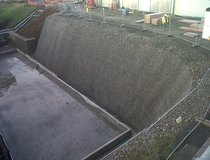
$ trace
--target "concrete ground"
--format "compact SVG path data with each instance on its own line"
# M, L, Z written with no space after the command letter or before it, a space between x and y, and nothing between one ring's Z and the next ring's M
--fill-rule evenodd
M100 113L94 113L86 107L66 93L55 84L37 71L32 68L15 55L0 55L0 131L4 138L14 160L78 160L92 152L114 138L123 132L111 123L100 118Z

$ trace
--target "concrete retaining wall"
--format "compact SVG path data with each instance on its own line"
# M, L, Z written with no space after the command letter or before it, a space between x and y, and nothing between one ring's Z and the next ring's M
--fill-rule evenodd
M33 53L35 50L35 38L26 38L17 33L13 32L10 33L10 38L12 42L15 46L23 51L23 52L28 53Z
M130 33L126 29L90 22L73 17L51 16L46 20L38 45L35 55L35 58L42 63L68 83L112 114L133 128L134 130L139 131L154 121L187 93L191 90L192 78L189 69L176 54L182 52L188 52L187 49L184 51L179 48L173 43L174 39L169 41L173 44L169 47L164 47L167 45L157 41L154 34L150 33L149 37L145 34Z

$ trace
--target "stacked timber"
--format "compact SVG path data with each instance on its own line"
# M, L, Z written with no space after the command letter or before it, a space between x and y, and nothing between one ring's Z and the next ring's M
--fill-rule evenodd
M186 31L188 32L184 33L185 36L194 37L198 36L197 33L202 33L203 31L204 23L204 19L203 17L200 21L196 20L192 20L184 19L177 21L181 23L189 24L189 26L187 27L183 26L178 28L181 30Z
M203 31L203 29L196 28L188 27L179 27L180 30L193 32L197 32L202 33Z
M162 23L162 17L158 18L156 18L152 19L152 25L161 25Z
M147 24L151 24L153 19L156 19L161 17L165 14L161 12L160 13L156 13L150 14L145 15L145 23Z

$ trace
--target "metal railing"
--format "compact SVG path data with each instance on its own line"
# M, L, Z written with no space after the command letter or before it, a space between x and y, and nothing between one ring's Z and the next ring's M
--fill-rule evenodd
M11 31L16 32L21 28L28 22L32 19L30 18L33 18L37 13L37 11L35 11L33 12L28 16L16 25L15 27L7 29L1 30L0 31L0 37L2 35L9 34L9 32L13 32Z
M210 82L210 70L208 69L197 87L192 90L189 94L184 97L168 111L164 114L153 124L149 127L139 133L119 147L103 158L105 160L111 160L109 159L118 160L155 160L164 159L169 160L173 155L173 154L193 131L197 128L200 123L195 121L196 117L204 118L209 110ZM94 9L88 8L83 5L69 5L73 8L70 11L66 10L61 14L66 15L72 15L92 21L101 22L99 23L103 24L107 23L117 25L121 27L128 27L145 31L146 30L159 33L168 36L173 36L188 42L192 44L193 47L198 46L210 50L210 42L206 40L201 39L201 34L198 30L198 24L196 29L195 36L187 37L184 35L185 31L180 30L180 26L184 24L180 24L179 20L184 19L181 17L176 17L172 15L169 15L169 22L164 30L162 25L157 25L146 24L144 19L145 15L145 12L137 12L136 15L127 15L121 11L115 11L100 7ZM138 24L136 22L137 18L143 20L142 23Z
M164 124L164 128L166 124L160 122L162 121L166 121L166 119L172 120L173 125L176 129L175 131L167 126L167 130L174 134L175 132L174 142L170 143L172 144L170 148L174 150L167 156L166 160L170 159L173 154L193 131L197 128L200 123L199 123L195 121L196 117L198 117L205 118L209 109L209 98L210 92L208 91L209 87L208 88L209 82L210 70L208 70L198 86L194 89L186 96L180 101L161 117L161 118L157 123L150 126L147 130L149 133L154 132L158 125L158 123L160 124ZM175 113L178 116L174 116ZM162 136L165 133L161 133ZM181 118L180 121L177 119Z
M175 105L155 122L151 126L139 133L127 142L103 158L105 160L111 159L116 160L118 159L123 160L129 159L136 160L155 160L164 159L168 160L172 157L174 153L192 132L197 128L200 123L196 122L194 118L199 117L204 118L209 110L210 82L210 70L208 70L199 85Z
M93 8L89 8L83 5L65 4L72 7L71 12L76 16L84 18L90 21L95 21L99 22L103 24L106 23L118 25L122 27L127 27L142 30L146 30L169 36L173 36L188 42L192 44L193 47L199 46L208 50L210 50L210 41L203 39L202 38L201 27L202 29L202 20L197 18L197 19L182 17L180 17L168 14L169 20L170 21L166 24L166 28L167 29L163 30L163 27L161 20L158 21L158 25L146 24L144 20L145 18L146 13L143 11L132 11L127 14L122 10L118 9L119 10L112 10L102 7ZM184 26L189 28L194 30L192 31L187 31L180 29ZM182 19L193 21L190 23L181 23L180 20L184 20ZM191 34L186 34L187 32L191 32ZM138 24L138 20L143 20L139 22Z

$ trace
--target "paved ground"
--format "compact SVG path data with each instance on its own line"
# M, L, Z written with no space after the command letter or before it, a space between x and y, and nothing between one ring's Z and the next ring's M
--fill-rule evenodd
M1 55L0 58L0 125L0 131L4 137L12 155L15 160L77 160L88 154L117 136L122 132L112 124L100 118L100 113L96 115L88 109L58 87L48 79L27 65L17 57L9 55L5 56Z

